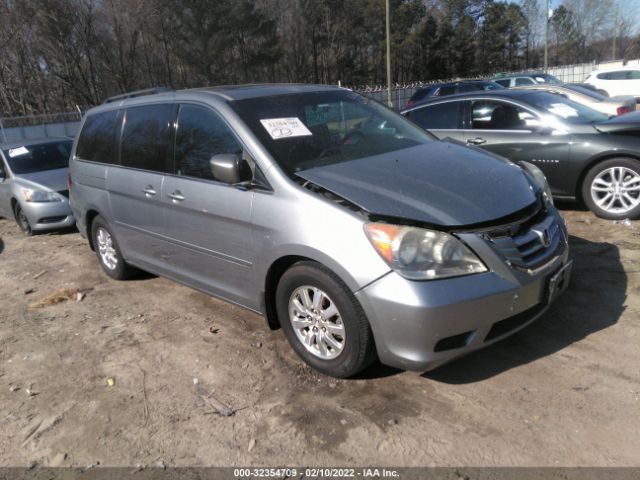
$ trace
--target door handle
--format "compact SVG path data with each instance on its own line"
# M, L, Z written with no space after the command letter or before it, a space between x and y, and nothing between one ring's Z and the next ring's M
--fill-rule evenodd
M170 194L168 194L168 197L172 199L173 201L180 202L184 200L185 198L181 193L179 190L177 190Z
M476 145L480 145L486 143L486 141L485 139L480 137L478 137L471 139L467 139L466 142L468 144Z
M150 196L156 195L157 191L153 188L154 187L150 185L143 189L143 191L147 197Z

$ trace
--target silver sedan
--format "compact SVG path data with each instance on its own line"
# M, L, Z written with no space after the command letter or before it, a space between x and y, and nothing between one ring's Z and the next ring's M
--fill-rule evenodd
M22 231L28 236L37 231L62 229L74 225L75 221L69 206L67 185L69 156L73 142L67 138L50 138L39 140L34 140L0 144L0 216L7 218L14 218Z

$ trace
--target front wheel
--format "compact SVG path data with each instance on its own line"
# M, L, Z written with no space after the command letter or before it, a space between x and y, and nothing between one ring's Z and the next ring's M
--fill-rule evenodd
M97 216L93 221L91 227L93 245L100 264L107 275L117 280L124 280L129 278L136 273L136 269L125 262L118 244L109 225L101 216Z
M19 203L16 203L14 210L15 218L17 224L23 233L27 236L34 235L29 221L21 207Z
M588 208L601 218L610 219L623 219L627 218L634 219L640 217L640 161L629 158L614 158L600 163L593 167L588 173L585 178L582 189L583 198Z
M368 366L375 358L375 348L371 329L362 308L348 288L335 274L325 267L315 262L305 261L296 264L284 273L279 282L276 293L276 303L279 320L288 341L299 356L311 367L327 375L340 378L353 376Z

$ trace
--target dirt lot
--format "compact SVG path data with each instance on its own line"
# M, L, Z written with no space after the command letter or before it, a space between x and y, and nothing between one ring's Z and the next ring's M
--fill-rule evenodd
M152 465L161 461L170 466L205 465L415 465L507 466L640 465L640 221L627 226L597 219L589 212L566 210L575 264L571 288L544 318L510 339L425 375L374 366L361 379L338 381L314 373L294 356L280 332L270 332L262 318L161 278L147 276L128 282L111 281L100 269L95 257L78 233L50 234L24 238L11 221L0 219L0 466L49 465ZM40 308L29 306L64 288L72 299ZM211 413L223 407L217 401L238 411L232 417ZM80 302L74 294L78 290L86 294Z

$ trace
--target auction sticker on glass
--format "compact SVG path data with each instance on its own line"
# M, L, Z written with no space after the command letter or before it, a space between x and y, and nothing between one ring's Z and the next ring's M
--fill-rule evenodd
M312 134L298 117L291 117L287 118L261 119L260 121L264 127L273 139L277 139L304 136L311 136Z

